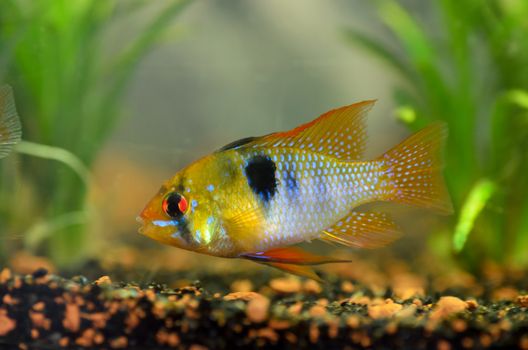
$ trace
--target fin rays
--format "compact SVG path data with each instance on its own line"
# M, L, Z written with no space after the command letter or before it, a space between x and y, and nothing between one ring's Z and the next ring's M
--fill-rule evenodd
M447 126L443 123L435 123L414 134L379 158L386 164L386 172L388 179L393 185L394 193L388 196L386 200L432 209L441 214L451 214L454 210L441 172L443 168L441 154L447 135Z
M338 222L333 226L323 231L323 234L320 239L324 241L344 245L350 247L367 248L371 249L385 246L391 243L400 237L401 233L399 228L386 213L366 212L357 212L353 211L347 216Z
M12 89L7 85L0 87L0 158L7 156L11 150L13 146L19 142L21 138L21 125L16 111Z
M295 148L326 155L349 161L362 160L366 145L366 127L365 116L374 104L375 100L369 100L332 110L318 117L317 119L286 132L279 132L256 138L249 138L229 144L220 150L224 150L241 147L272 147Z

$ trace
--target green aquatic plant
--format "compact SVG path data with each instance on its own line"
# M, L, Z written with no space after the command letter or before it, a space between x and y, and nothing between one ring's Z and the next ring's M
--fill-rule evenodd
M444 0L430 4L429 11L418 13L394 0L374 1L378 20L395 40L390 42L356 29L346 30L347 41L357 47L361 47L380 59L402 78L402 84L395 88L396 116L412 130L418 129L434 120L442 120L448 123L450 132L446 157L446 175L457 213L453 225L452 246L454 251L462 254L463 261L470 267L477 267L484 257L500 262L528 266L528 182L525 177L528 172L528 66L528 2L521 0L460 1Z
M147 1L51 0L20 1L16 0L2 0L0 4L0 81L8 82L14 87L19 113L22 117L25 142L19 146L19 152L40 157L23 157L17 170L11 170L16 162L1 164L0 217L5 224L0 230L9 230L9 223L21 219L35 227L20 226L28 229L25 240L42 249L58 264L68 264L83 258L89 245L86 226L91 215L86 202L89 169L120 114L121 101L129 82L142 58L149 53L171 26L174 19L190 1L186 0L174 0L153 4ZM124 44L110 47L106 37L116 35L116 27L126 20L136 20L141 24L131 32L127 32ZM22 185L33 188L32 208L38 211L32 215L20 215L21 211L17 204L22 202L19 197ZM140 10L155 14L145 23L138 15ZM70 164L70 168L39 158L50 158ZM25 179L18 185L12 177Z

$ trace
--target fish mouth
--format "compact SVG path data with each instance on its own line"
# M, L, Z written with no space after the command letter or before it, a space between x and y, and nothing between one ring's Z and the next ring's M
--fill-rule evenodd
M138 232L141 234L144 234L145 221L143 217L139 216L136 217L136 222L137 222L142 225L138 228Z

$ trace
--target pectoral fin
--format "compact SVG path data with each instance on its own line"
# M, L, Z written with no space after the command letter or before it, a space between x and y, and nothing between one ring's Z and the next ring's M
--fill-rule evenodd
M254 249L256 241L262 238L257 234L262 231L262 227L264 220L261 210L257 208L248 208L247 210L243 210L228 218L223 219L225 228L227 233L235 243L237 245L244 251L250 251Z

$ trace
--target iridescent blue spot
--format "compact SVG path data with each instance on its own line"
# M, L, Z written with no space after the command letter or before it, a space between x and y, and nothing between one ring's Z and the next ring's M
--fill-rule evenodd
M198 206L198 202L197 201L193 199L191 202L191 204L192 208L196 208Z
M154 220L152 223L157 226L161 227L176 226L178 225L178 221L176 220Z
M207 190L210 192L214 191L215 187L213 184L211 184L207 186Z
M214 217L210 216L209 218L208 216L207 223L208 225L212 225L214 222Z

